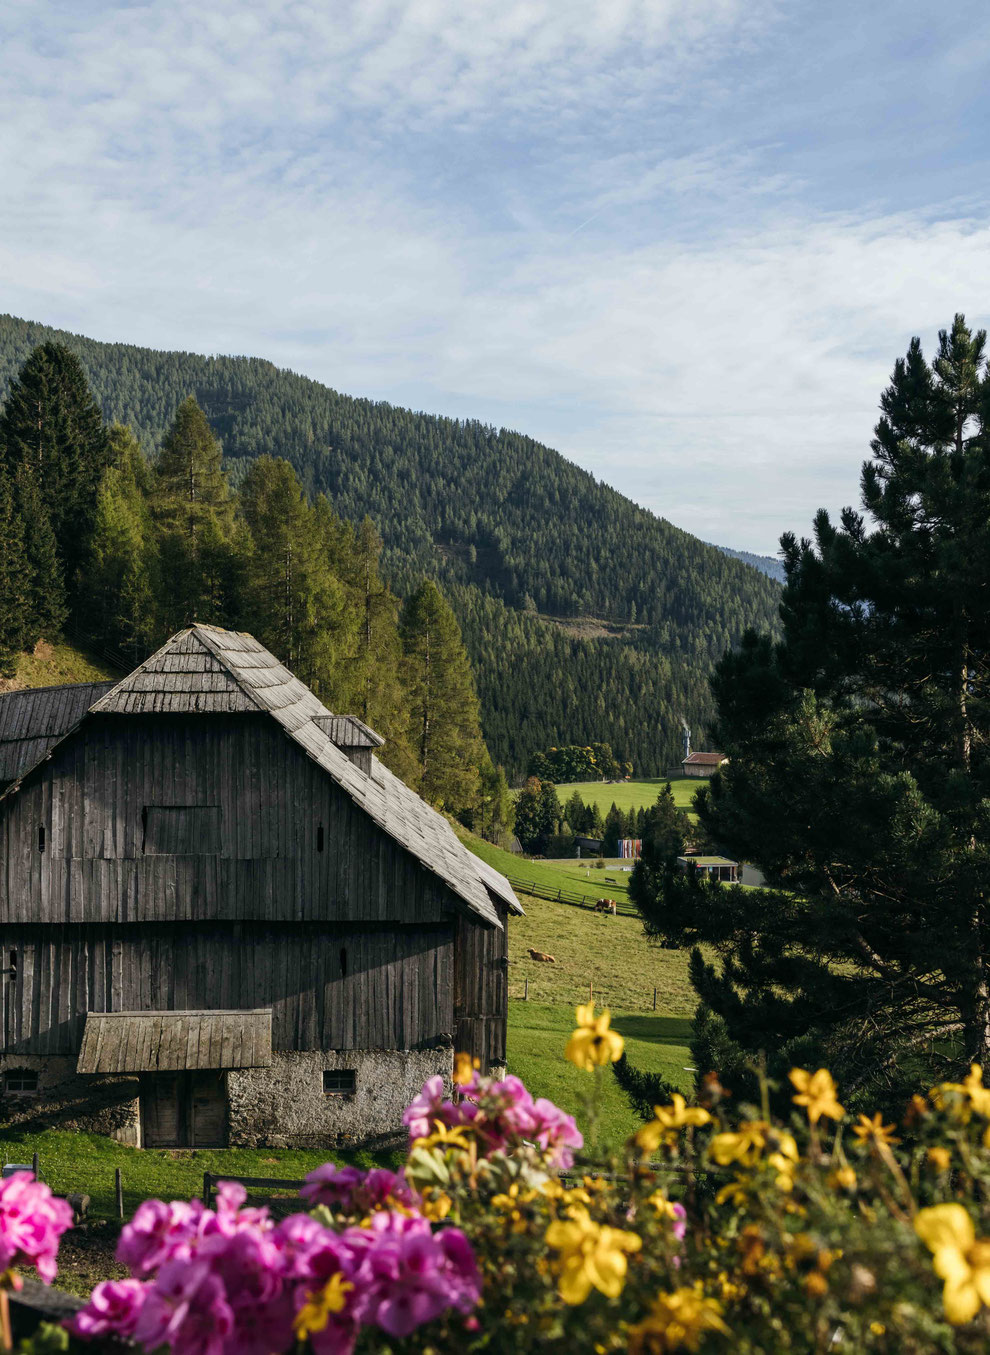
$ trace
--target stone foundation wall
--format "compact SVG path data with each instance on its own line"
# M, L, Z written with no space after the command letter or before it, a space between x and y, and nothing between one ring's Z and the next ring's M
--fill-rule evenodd
M449 1089L453 1060L450 1048L411 1051L360 1050L275 1053L271 1068L228 1071L229 1141L232 1146L257 1147L341 1147L382 1144L405 1134L402 1113L428 1078L440 1073ZM323 1072L339 1070L355 1071L354 1093L323 1092Z
M51 1128L91 1132L114 1137L122 1143L140 1146L140 1121L137 1077L81 1076L76 1073L76 1058L67 1056L33 1056L16 1054L0 1057L0 1090L3 1085L2 1073L21 1069L38 1073L38 1092L29 1094L0 1092L0 1124L30 1132Z

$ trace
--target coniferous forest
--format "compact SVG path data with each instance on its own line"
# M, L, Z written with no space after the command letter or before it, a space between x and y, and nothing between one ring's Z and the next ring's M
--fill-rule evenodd
M135 541L146 533L148 512L163 540L159 580L128 578L126 588L150 588L157 606L164 606L163 579L182 576L182 549L171 518L168 463L177 410L192 396L223 454L224 487L221 494L219 459L209 472L216 498L196 568L209 597L173 599L180 612L240 587L263 610L264 583L226 577L229 549L245 531L277 552L277 521L314 515L312 557L347 573L333 558L333 534L376 530L382 540L378 586L396 597L410 597L425 576L437 580L452 608L472 661L486 746L512 777L522 774L534 749L560 744L606 742L642 776L661 772L678 754L682 715L700 732L712 715L707 677L718 657L750 627L774 627L780 588L763 574L647 512L551 450L520 434L348 397L257 358L203 357L90 341L7 316L0 318L0 400L36 346L53 340L75 353L106 424L129 428L127 457L94 449L92 466L72 469L93 491L99 531L111 530L107 515L123 513ZM295 474L290 486L286 469L258 471L260 457L285 460ZM312 587L318 567L308 557L293 564ZM343 603L325 588L318 605L331 617ZM242 492L236 514L222 498L233 490ZM149 464L159 465L151 485L141 488ZM95 477L114 469L108 486ZM167 552L179 551L177 573Z

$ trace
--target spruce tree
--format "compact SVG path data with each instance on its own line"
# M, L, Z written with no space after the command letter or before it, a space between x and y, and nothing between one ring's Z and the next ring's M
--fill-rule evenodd
M61 343L46 342L33 350L11 387L0 415L0 457L12 475L22 464L37 486L48 515L70 595L75 593L77 571L85 554L92 525L98 483L112 456L110 441L99 408L90 391L81 365L73 352Z
M14 506L23 523L25 556L29 577L27 618L28 644L42 637L54 639L61 630L67 616L65 577L48 511L34 476L25 463L21 462L16 468L13 481Z
M0 465L0 677L14 677L18 659L28 639L31 575L25 551L24 525L16 506L14 488L10 474Z
M653 935L710 946L692 955L691 980L706 1006L695 1049L702 1073L719 1062L740 1069L762 1049L781 1077L792 1063L829 1066L844 1080L850 1103L870 1093L898 1103L907 1093L990 1057L990 487L990 393L983 332L971 333L959 315L929 365L916 339L895 368L862 477L863 514L846 508L837 526L824 511L816 515L814 540L784 536L783 641L750 634L739 652L725 656L714 678L718 744L730 761L696 800L703 828L721 850L759 866L771 887L747 891L678 873L670 862L644 861L633 877L633 892Z
M420 791L430 802L453 811L470 805L478 793L478 768L485 754L480 725L479 705L469 662L455 617L436 584L427 578L409 597L403 606L400 628L404 651L402 672L410 713L410 734L419 767Z

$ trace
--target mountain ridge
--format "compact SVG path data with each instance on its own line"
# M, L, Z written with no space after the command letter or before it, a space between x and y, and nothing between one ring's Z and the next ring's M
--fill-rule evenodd
M635 504L566 458L518 432L346 395L261 358L212 356L101 342L7 315L0 317L0 396L34 345L52 338L77 352L106 418L131 424L149 455L156 450L180 400L193 393L221 440L234 484L262 451L290 460L310 493L327 492L339 514L354 521L370 514L385 541L384 564L396 587L405 592L425 573L437 577L454 602L481 689L485 731L494 756L518 776L532 751L548 742L607 741L646 774L662 769L676 754L682 713L699 728L711 714L706 677L713 661L751 625L774 626L779 588L756 570ZM559 633L561 619L597 618L624 629L621 634L587 638Z

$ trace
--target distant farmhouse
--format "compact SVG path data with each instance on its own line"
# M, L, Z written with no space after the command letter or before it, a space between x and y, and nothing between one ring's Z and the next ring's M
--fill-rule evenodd
M684 755L681 765L681 774L686 777L709 778L728 760L723 754L716 752L692 752L691 745L692 731L682 719Z
M681 764L682 774L686 777L709 778L728 760L723 754L716 752L690 752Z
M405 1105L430 1074L450 1075L453 1050L467 1050L488 1069L504 1066L507 1004L507 918L521 910L508 881L465 849L447 823L375 758L381 739L358 720L334 715L251 636L195 624L121 681L13 693L0 698L0 910L3 1120L87 1128L147 1147L223 1145L316 1146L373 1141L396 1130Z

